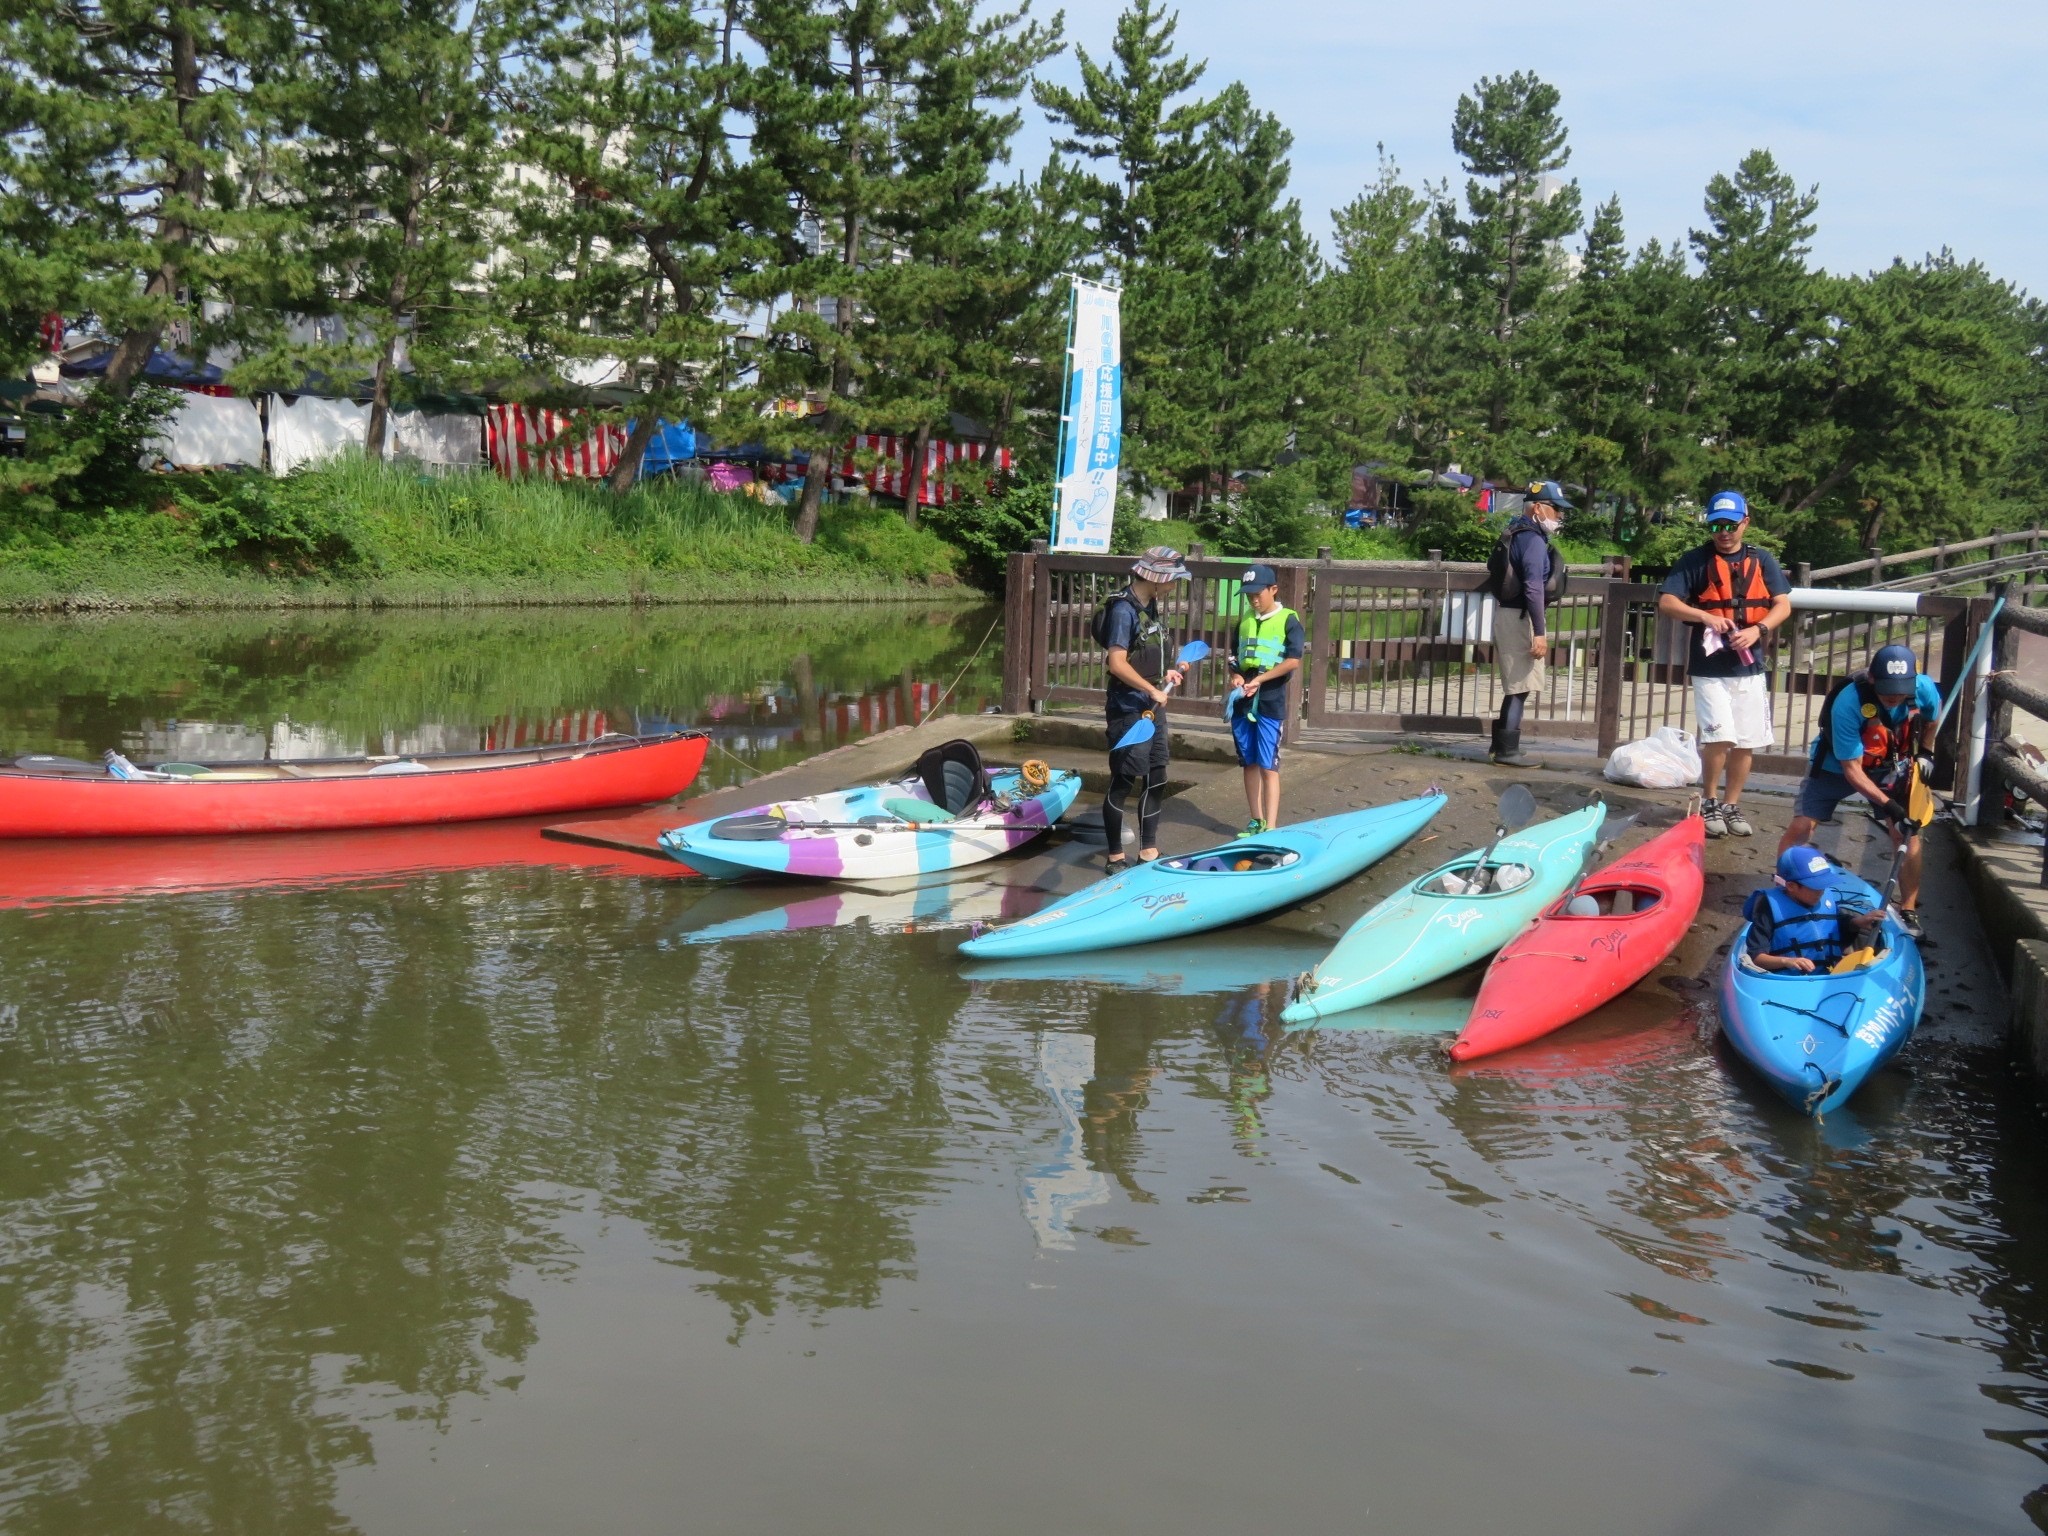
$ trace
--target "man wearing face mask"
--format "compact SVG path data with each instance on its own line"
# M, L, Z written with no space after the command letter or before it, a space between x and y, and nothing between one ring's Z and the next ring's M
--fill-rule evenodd
M1509 525L1489 562L1489 586L1499 605L1492 632L1504 697L1492 731L1490 757L1497 765L1525 766L1534 761L1522 753L1520 744L1524 707L1529 695L1543 687L1547 652L1546 611L1565 594L1565 562L1551 543L1571 505L1559 483L1547 479L1529 485L1525 511Z

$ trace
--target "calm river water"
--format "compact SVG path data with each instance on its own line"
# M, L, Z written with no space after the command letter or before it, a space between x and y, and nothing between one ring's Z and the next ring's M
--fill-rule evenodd
M1926 1049L1821 1128L1792 1119L1726 1069L1704 1019L1674 996L1481 1069L1448 1070L1428 1033L1276 1034L1277 995L1244 979L1301 968L1251 935L1072 976L964 976L950 935L869 897L854 921L749 935L694 885L564 866L484 866L118 901L99 874L0 900L0 1527L23 1536L142 1532L913 1533L2008 1531L2048 1526L2048 1255L2036 1100L1986 1043ZM926 706L962 668L965 708L994 691L996 651L970 664L989 613L737 611L0 623L0 747L18 751L470 742L667 719L712 722L736 758L786 761Z

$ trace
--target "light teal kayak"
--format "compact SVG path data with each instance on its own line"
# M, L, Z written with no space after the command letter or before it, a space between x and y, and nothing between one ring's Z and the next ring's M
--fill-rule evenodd
M1408 991L1487 958L1566 890L1580 873L1605 816L1605 805L1598 805L1533 826L1499 841L1488 867L1523 874L1519 884L1476 894L1454 894L1445 885L1445 875L1462 881L1478 863L1484 850L1473 850L1424 875L1361 916L1311 975L1300 996L1283 1013L1284 1022L1298 1024L1356 1009Z

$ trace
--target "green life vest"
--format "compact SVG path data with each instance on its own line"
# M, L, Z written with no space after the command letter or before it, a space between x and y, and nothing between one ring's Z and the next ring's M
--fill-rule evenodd
M1262 617L1248 608L1240 619L1235 659L1240 674L1248 677L1269 671L1284 658L1287 625L1289 620L1297 617L1290 609L1278 604Z

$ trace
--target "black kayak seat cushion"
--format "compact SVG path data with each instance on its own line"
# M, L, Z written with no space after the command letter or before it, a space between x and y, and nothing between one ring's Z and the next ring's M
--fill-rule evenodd
M967 741L955 738L929 749L917 759L914 771L921 780L931 801L956 817L987 794L987 774L977 747Z

